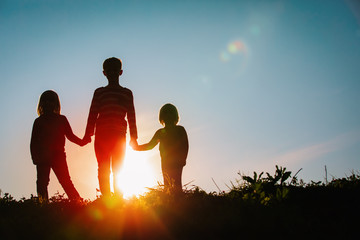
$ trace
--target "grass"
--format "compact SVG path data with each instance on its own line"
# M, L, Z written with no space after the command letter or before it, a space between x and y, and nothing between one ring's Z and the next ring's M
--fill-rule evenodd
M184 194L175 196L161 187L152 190L142 196L128 200L114 197L108 198L99 198L94 201L76 202L70 202L62 195L54 195L47 204L40 204L34 196L27 199L23 198L18 201L12 198L10 194L6 193L0 195L0 239L22 239L33 237L40 239L224 239L229 238L233 239L248 238L257 239L266 237L291 238L309 237L314 238L334 237L349 238L357 236L357 231L359 223L358 216L360 212L359 202L360 190L360 175L353 172L350 176L330 181L304 183L284 168L277 166L274 174L255 173L251 176L242 176L229 184L229 191L225 192L221 191L208 193L195 186L184 191Z

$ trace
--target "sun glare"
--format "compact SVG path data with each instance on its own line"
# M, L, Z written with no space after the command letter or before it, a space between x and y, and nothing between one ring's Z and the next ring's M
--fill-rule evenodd
M147 187L154 187L157 182L154 169L149 160L150 154L146 151L142 152L134 151L129 145L126 150L126 154L124 162L120 172L113 174L118 174L118 178L117 182L118 186L122 192L124 198L129 198L133 196L138 196L144 193L148 190Z

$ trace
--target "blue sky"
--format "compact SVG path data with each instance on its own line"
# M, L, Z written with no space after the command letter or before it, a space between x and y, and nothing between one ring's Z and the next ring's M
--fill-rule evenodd
M124 72L120 82L134 92L140 143L147 141L160 126L157 119L158 109L169 101L178 107L182 125L187 129L190 143L188 162L183 174L184 182L191 182L208 191L218 190L210 178L215 180L222 190L227 190L226 184L238 177L237 172L251 175L253 171L274 171L276 163L295 172L303 167L298 176L306 181L323 179L326 164L329 176L342 177L360 169L360 80L360 25L359 4L354 1L294 1L143 1L139 0L119 1L56 1L15 1L0 2L0 109L2 114L0 148L0 189L18 198L36 193L35 183L36 173L30 157L29 144L32 125L36 116L36 107L39 95L47 89L53 89L59 94L63 114L67 116L76 134L83 135L92 94L97 87L106 85L106 80L102 75L102 61L115 55L123 60ZM97 185L95 157L92 144L83 148L67 143L66 148L71 176L81 195L92 199ZM150 160L157 172L155 178L161 180L158 153L155 149ZM50 192L63 191L52 174Z

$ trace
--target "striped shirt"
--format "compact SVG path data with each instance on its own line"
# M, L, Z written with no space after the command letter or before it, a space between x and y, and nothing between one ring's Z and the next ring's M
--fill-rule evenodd
M130 89L124 88L120 86L116 87L101 87L95 90L90 108L87 124L86 131L86 135L90 136L94 135L94 130L96 134L103 133L113 133L126 134L127 126L127 122L129 123L130 135L132 139L137 139L137 129L136 124L135 111L133 101L133 95ZM127 117L127 121L125 120L125 116Z

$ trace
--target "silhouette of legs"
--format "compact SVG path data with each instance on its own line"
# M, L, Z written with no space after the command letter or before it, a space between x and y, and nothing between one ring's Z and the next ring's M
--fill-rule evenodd
M36 165L37 171L37 182L36 180L38 197L39 197L41 201L45 200L46 202L48 199L48 186L50 179L50 171L52 168L69 199L74 200L81 198L79 194L75 188L71 180L68 169L65 156L55 158L51 166L47 165Z
M117 186L117 175L120 169L125 155L126 143L126 136L117 134L97 134L95 137L95 153L97 158L98 164L98 174L99 184L100 190L102 195L106 196L110 196L110 166L112 167L113 175L114 185L115 194L120 194L120 191Z
M164 181L165 188L169 188L174 190L176 192L181 192L182 190L182 177L181 179L183 167L171 167L162 165L162 170Z
M70 177L66 160L66 156L61 156L56 159L52 165L52 168L59 181L68 197L72 200L80 199L81 198L78 192L75 188Z
M97 159L98 165L98 174L99 186L101 194L105 196L110 196L110 154L101 148L99 141L95 140L95 151Z
M113 178L114 182L113 184L114 188L114 193L118 196L122 195L118 185L118 174L120 170L125 156L126 148L126 140L125 138L121 138L116 141L113 151L112 160L112 170L114 174Z
M46 202L48 199L48 189L47 189L50 179L50 173L51 167L48 165L36 165L37 173L37 179L36 183L37 187L37 193L40 200L41 201L45 200Z

